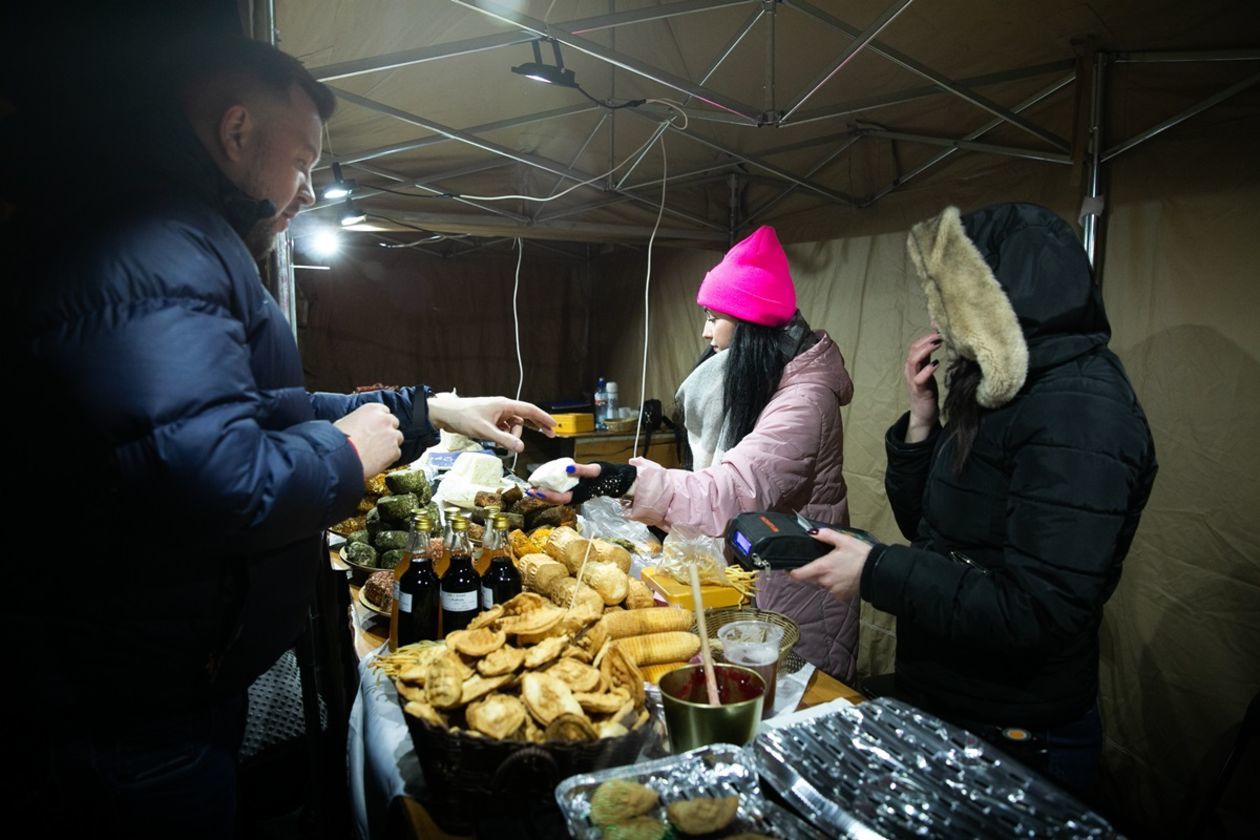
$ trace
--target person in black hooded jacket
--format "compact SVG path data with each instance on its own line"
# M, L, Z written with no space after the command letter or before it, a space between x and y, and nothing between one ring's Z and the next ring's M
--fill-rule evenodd
M40 600L6 599L4 626L16 673L27 681L21 713L4 717L26 767L5 798L26 798L46 829L146 836L230 836L234 831L235 760L243 730L246 688L295 642L305 623L320 563L327 563L321 530L351 514L364 494L364 480L401 458L414 459L447 428L520 451L520 425L526 418L548 429L555 421L535 406L507 399L432 396L421 386L351 395L308 393L290 325L261 284L256 263L298 212L315 202L310 178L335 99L296 60L267 45L235 37L191 43L173 64L170 95L128 114L145 127L115 160L119 191L54 231L56 246L40 252L40 275L22 287L18 322L13 325L21 396L47 395L42 411L28 413L16 459L30 486L60 491L38 502L11 547L16 556L38 557L54 545L57 587ZM54 607L57 650L31 645L25 635L45 622Z
M1147 421L1119 359L1106 347L1111 331L1084 251L1072 228L1044 207L1004 203L961 217L956 207L912 228L906 247L921 280L936 331L913 342L904 367L912 408L887 431L886 491L901 530L912 544L872 546L832 530L818 534L834 551L792 573L846 598L856 587L871 604L897 616L896 689L904 698L995 741L1076 792L1086 792L1093 780L1101 748L1101 725L1097 711L1099 635L1103 606L1115 588L1154 479L1157 461ZM943 347L952 357L942 427L931 354Z

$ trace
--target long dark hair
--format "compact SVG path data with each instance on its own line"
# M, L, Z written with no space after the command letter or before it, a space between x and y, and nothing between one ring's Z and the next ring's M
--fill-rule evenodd
M726 418L721 446L729 450L753 430L758 417L778 387L784 369L791 357L783 349L783 327L771 327L737 320L728 353L723 388L723 407Z
M953 467L955 476L960 475L972 451L977 434L981 407L975 398L982 378L982 369L976 361L959 356L949 366L946 376L948 391L944 403L944 412L956 449L956 455Z

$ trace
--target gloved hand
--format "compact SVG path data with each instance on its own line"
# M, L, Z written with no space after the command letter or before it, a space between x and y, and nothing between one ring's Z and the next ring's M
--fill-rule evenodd
M595 496L623 497L631 488L637 479L637 468L629 465L604 462L594 462L591 466L599 466L599 473L593 477L582 477L579 471L579 483L571 492L571 504L580 504Z
M579 479L578 485L568 492L558 492L536 488L529 491L529 495L559 504L580 504L595 496L624 496L633 486L637 477L637 468L629 465L604 462L594 462L587 464L577 464L569 466L570 473Z

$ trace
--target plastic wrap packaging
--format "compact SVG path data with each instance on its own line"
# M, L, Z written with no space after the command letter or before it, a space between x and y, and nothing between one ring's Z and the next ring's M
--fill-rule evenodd
M699 574L700 585L729 586L725 573L726 565L721 541L688 526L677 525L673 527L663 544L662 556L657 565L682 583L691 584L689 566L694 563Z
M628 503L614 497L594 497L583 504L579 518L582 533L589 537L595 537L618 544L632 553L630 576L640 578L642 568L657 564L657 556L661 550L661 543L644 524L627 519L626 514Z

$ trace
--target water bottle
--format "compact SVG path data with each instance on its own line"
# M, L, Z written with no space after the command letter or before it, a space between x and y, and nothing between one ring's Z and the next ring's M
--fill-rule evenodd
M606 388L605 379L601 376L597 381L596 389L593 395L595 427L600 430L606 430L607 408L607 402L608 396Z
M604 413L605 419L616 419L619 417L618 408L618 397L619 393L618 384L614 381L606 382L605 391L606 396Z

